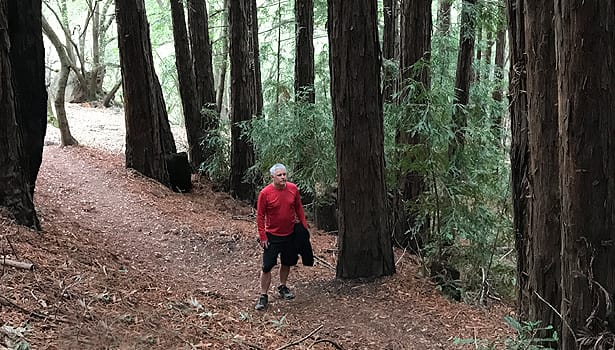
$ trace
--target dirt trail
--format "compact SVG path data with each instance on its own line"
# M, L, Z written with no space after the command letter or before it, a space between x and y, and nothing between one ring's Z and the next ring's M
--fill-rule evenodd
M311 349L333 349L334 343L345 349L451 349L453 337L491 338L511 333L501 319L509 310L502 305L484 309L450 301L441 296L429 281L420 277L415 260L401 251L396 251L397 274L372 281L341 282L335 279L334 267L335 237L312 229L312 242L319 261L315 267L298 266L292 270L289 285L298 297L288 302L273 297L267 312L256 312L253 307L257 294L260 249L255 241L256 230L252 208L229 198L227 194L213 192L207 184L197 184L194 193L178 194L123 167L122 155L85 147L65 148L46 146L35 198L45 232L38 234L6 224L0 234L2 250L20 259L33 261L40 267L32 273L9 269L0 276L0 294L47 319L30 319L30 330L26 337L36 349L275 349L318 330L313 336L289 349L306 349L319 340ZM17 326L30 317L6 305L0 309L0 322Z

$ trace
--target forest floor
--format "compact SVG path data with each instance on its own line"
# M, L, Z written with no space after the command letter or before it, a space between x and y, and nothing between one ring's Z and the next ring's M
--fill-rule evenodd
M335 277L336 236L311 228L311 238L317 260L315 267L296 266L292 269L289 284L297 297L292 301L281 300L270 293L270 305L264 312L253 310L258 293L261 250L256 241L256 226L253 208L213 189L209 183L196 182L193 193L178 194L124 167L122 151L123 133L121 112L74 106L68 110L73 135L85 146L60 148L57 144L57 130L50 126L48 142L36 187L35 202L42 225L42 232L36 232L14 225L0 216L0 254L9 259L34 263L34 271L0 266L0 350L24 338L35 349L455 349L454 338L500 340L513 333L502 319L512 311L507 305L496 303L485 308L451 301L441 295L430 280L422 276L417 259L401 250L395 249L396 274L390 277L359 281L339 281ZM119 117L120 125L112 126ZM278 276L274 271L274 287Z

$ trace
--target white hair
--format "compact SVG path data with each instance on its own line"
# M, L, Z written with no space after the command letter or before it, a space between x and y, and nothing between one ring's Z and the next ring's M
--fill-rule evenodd
M270 175L275 175L276 170L280 169L284 169L282 170L287 171L285 166L283 164L277 163L278 164L274 164L270 169Z

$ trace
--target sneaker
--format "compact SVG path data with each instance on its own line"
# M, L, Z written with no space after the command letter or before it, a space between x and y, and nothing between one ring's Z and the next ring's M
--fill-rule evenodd
M286 285L280 285L278 288L278 292L281 298L288 300L292 299L295 297L294 295Z
M258 310L264 310L266 307L268 303L268 295L266 294L261 294L256 304L255 309Z

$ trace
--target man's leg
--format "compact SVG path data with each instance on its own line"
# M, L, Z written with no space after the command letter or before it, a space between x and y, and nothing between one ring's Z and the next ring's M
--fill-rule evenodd
M260 283L261 287L261 294L268 294L268 291L270 287L272 276L272 275L271 271L267 272L265 272L261 271ZM288 273L287 271L287 275L288 277Z
M290 266L288 266L281 264L279 273L280 275L280 284L282 285L286 285L287 281L290 271ZM271 280L271 276L269 276L269 283Z

